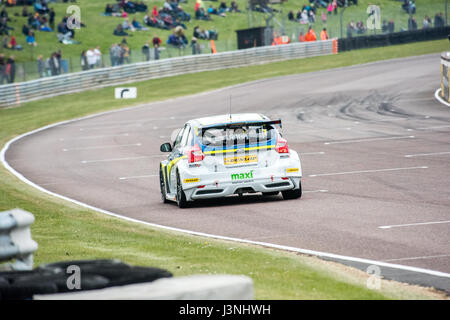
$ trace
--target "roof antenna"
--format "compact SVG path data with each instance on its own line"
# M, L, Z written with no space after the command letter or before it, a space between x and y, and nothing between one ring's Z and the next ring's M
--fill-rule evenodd
M229 107L229 118L230 122L232 121L231 108L232 96L230 92Z

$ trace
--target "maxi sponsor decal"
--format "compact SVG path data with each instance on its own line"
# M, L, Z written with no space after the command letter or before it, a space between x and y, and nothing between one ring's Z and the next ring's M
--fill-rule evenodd
M253 170L248 171L250 172L236 173L232 173L231 176L232 183L248 182L249 182L253 180Z

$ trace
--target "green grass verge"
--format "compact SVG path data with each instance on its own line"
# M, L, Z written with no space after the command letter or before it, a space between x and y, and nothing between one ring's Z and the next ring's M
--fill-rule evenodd
M211 240L152 228L105 216L44 194L22 183L5 169L0 167L0 211L18 207L31 212L37 217L32 229L33 238L39 243L39 249L35 257L36 264L72 259L115 258L136 265L155 266L168 269L177 276L192 274L242 274L250 276L254 280L256 297L260 299L375 299L398 298L441 298L445 297L430 290L383 281L381 290L370 290L365 287L366 276L361 272L317 259L300 255L221 241ZM264 65L179 76L136 83L140 95L135 104L166 99L218 88L253 80L339 67L385 59L444 51L448 49L448 40L418 43L399 46L347 52L337 55L288 61ZM4 145L8 140L22 133L59 121L126 106L129 102L114 100L112 87L95 90L27 103L20 107L0 110L0 146Z

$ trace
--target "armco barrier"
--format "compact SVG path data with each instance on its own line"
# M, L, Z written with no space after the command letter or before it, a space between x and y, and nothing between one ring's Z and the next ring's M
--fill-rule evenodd
M197 72L239 67L293 59L332 54L337 52L337 39L322 41L296 43L285 45L260 47L242 50L213 54L195 55L133 64L74 73L51 77L25 82L9 84L0 86L0 107L19 105L26 102L59 95L126 83Z
M0 212L0 262L3 262L15 259L15 262L10 264L7 269L20 270L31 270L33 267L33 254L37 249L38 246L36 242L32 240L31 235L30 227L34 220L34 216L30 213L20 209L14 209L12 210Z
M450 26L444 26L446 27L424 29L383 34L341 38L338 40L340 52L366 48L370 48L394 45L410 43L414 42L435 40L448 38L450 31Z
M450 102L449 82L450 76L450 52L446 52L441 54L441 90L440 94L443 99L447 102Z

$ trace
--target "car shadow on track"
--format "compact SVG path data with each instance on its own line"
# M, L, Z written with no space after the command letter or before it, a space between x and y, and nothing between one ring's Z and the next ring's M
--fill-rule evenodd
M254 195L232 196L221 198L203 199L194 201L189 204L189 208L217 207L224 206L229 206L249 204L269 203L270 202L284 201L281 195L270 196Z

